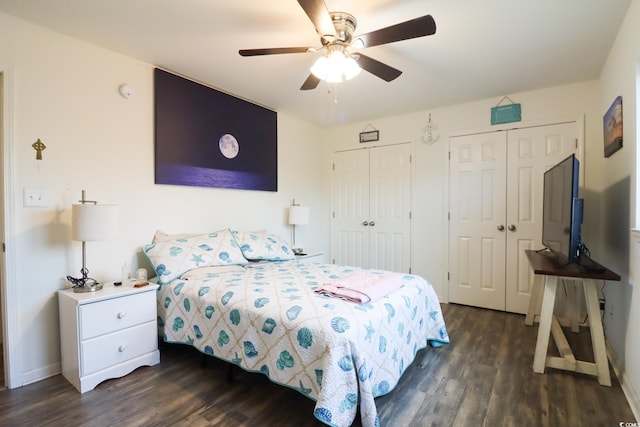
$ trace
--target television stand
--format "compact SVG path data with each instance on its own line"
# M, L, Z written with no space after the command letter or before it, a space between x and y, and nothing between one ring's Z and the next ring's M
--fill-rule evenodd
M594 261L588 257L583 255L579 257L577 263L581 271L588 273L604 273L608 270L605 267ZM584 261L588 261L585 263Z
M598 267L598 271L586 271L576 263L568 263L551 252L541 252L526 249L525 253L536 276L534 280L533 288L525 321L525 325L533 325L535 318L536 310L542 297L538 332L532 371L543 374L546 367L571 371L597 376L599 384L605 386L611 386L610 374L600 313L597 291L597 280L620 281L620 276L612 271L592 260L594 267ZM595 363L576 360L560 325L553 313L554 309L558 279L580 281L584 290ZM552 335L561 357L547 356L549 340ZM569 298L569 304L576 304L575 299ZM540 283L544 277L544 286ZM577 308L573 306L574 314Z

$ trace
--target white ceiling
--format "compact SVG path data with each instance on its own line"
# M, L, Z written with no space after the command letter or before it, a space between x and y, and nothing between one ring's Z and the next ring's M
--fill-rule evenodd
M403 71L403 75L391 82L386 82L366 72L337 86L337 92L330 94L324 81L313 91L299 91L317 54L306 53L250 57L239 57L238 49L274 47L320 46L318 35L296 0L0 0L1 11L164 68L267 107L323 126L327 126L428 109L597 78L631 0L325 0L329 11L346 11L356 16L358 23L355 36L427 14L434 16L437 27L436 35L368 48L363 53Z

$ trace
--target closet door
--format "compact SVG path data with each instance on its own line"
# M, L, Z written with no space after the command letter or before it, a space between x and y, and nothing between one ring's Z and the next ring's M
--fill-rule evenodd
M334 153L332 188L332 259L334 263L340 264L410 273L411 148L410 144L400 144L339 152Z
M558 124L450 138L449 298L451 302L526 314L533 281L533 275L524 251L528 249L541 249L543 184L544 172L573 153L579 154L576 121Z
M534 278L524 251L528 249L542 249L542 224L543 178L544 172L570 155L578 152L577 137L577 127L575 122L519 129L508 131L507 170L507 185L506 278L506 311L518 313L526 313Z
M452 137L450 141L450 203L449 278L449 298L451 302L500 310L505 310L505 295L506 171L506 132L489 133Z
M369 259L370 239L368 222L369 218L369 149L360 149L334 153L332 181L332 228L331 249L333 263L345 265L368 267Z
M403 144L371 148L370 153L370 209L369 218L370 240L370 255L369 267L373 268L406 273L410 273L410 256L411 162L411 148L409 144Z

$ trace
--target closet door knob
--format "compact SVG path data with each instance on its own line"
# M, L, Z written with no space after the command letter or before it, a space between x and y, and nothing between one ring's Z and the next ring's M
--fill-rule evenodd
M368 226L369 224L369 222L367 221L363 221L362 224L364 226Z
M127 345L126 344L122 344L118 347L118 351L120 352L124 352L127 348Z
M510 232L511 230L512 232L516 230L516 226L512 224L511 225L510 224L508 228Z
M375 226L375 222L374 221L370 221L369 225L371 226Z
M501 224L497 226L497 230L500 231L504 231L505 228L504 225Z
M118 319L122 319L126 317L127 314L126 311L120 311L122 312L118 312L117 317Z

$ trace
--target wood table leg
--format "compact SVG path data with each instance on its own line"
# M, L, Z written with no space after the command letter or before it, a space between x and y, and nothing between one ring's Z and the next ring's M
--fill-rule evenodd
M579 318L578 320L579 313L578 298L579 292L576 292L576 281L572 280L562 279L563 285L565 287L567 296L567 310L571 327L571 331L575 333L579 333ZM579 282L583 282L582 278Z
M600 314L599 304L597 292L597 285L594 279L586 279L584 282L585 296L589 321L591 337L595 362L597 369L598 382L602 385L607 386L611 386L611 382L604 335Z
M545 280L539 326L534 356L533 371L537 373L544 373L549 342L553 314L558 280L557 276L545 276Z
M543 279L544 276L536 274L534 276L527 314L525 318L525 325L531 326L535 321L536 314L537 314L540 307L541 298L543 291L544 284Z

